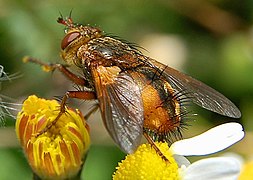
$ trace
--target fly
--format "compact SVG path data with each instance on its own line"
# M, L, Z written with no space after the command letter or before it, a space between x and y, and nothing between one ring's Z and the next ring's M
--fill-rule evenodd
M85 91L69 91L64 95L61 105L61 111L54 122L47 127L44 131L39 133L39 135L55 124L57 120L65 111L65 105L68 98L75 98L89 100L98 100L101 113L104 124L108 132L114 141L124 152L129 153L134 152L140 143L143 133L148 141L154 145L153 141L165 141L170 142L172 134L177 138L181 138L181 129L185 124L184 119L187 114L185 103L192 102L206 109L228 117L239 118L241 114L238 108L228 99L223 95L210 87L199 81L159 62L142 54L135 46L105 34L98 28L74 23L70 17L65 19L61 17L56 22L65 25L65 35L61 43L61 56L67 65L59 64L47 64L33 58L26 57L25 61L35 62L50 71L57 69L77 85L85 87ZM83 72L83 76L78 76L69 70L68 66L76 66Z

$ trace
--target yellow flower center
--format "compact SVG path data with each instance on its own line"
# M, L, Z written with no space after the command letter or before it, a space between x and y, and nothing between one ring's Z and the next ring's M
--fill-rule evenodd
M130 180L134 179L153 180L159 179L160 180L164 179L168 180L173 180L180 179L179 177L178 170L178 166L170 151L167 143L156 143L156 145L167 159L169 160L167 161L166 161L159 156L156 151L152 148L150 144L143 144L138 148L134 154L127 155L127 157L118 165L117 170L114 174L113 177L114 180L125 180L129 179Z

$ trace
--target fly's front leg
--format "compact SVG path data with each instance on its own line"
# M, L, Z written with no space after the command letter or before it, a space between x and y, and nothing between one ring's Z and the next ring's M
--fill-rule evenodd
M41 66L43 70L47 72L54 71L56 69L57 69L61 72L69 79L74 83L78 85L84 86L88 86L88 81L83 78L78 76L70 71L66 68L66 65L58 64L60 63L53 64L49 64L41 61L35 58L29 57L27 56L23 58L23 62L29 62L37 64Z
M66 103L68 98L74 98L86 100L91 100L96 99L96 96L94 92L86 91L68 91L63 97L60 106L60 111L56 118L41 131L36 134L35 136L37 137L48 131L51 127L55 125L61 116L65 113L65 109Z

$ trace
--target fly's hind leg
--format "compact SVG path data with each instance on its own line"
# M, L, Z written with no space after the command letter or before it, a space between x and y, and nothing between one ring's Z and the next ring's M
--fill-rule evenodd
M161 151L156 145L152 138L146 133L144 132L143 136L144 134L144 136L147 140L150 145L151 143L151 147L154 148L154 149L159 156L164 160L167 162L169 162L169 160L164 155Z

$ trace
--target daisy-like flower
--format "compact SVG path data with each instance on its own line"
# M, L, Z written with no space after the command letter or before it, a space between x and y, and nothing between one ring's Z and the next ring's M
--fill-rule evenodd
M48 125L54 121L58 114L60 109L59 103L55 100L47 100L39 98L34 95L30 96L24 101L22 109L17 116L16 127L16 133L22 147L30 165L34 173L42 179L66 179L77 176L82 166L84 157L89 147L90 143L89 129L80 111L71 109L66 106L66 111L57 121L54 125L45 132L38 136L37 135L44 130Z
M156 143L157 146L169 161L164 161L149 144L143 144L137 149L135 153L126 156L126 157L118 166L116 171L113 176L114 180L142 179L148 180L159 179L172 179L195 180L203 179L206 180L215 180L219 179L226 180L237 179L240 172L240 165L234 158L224 157L208 158L200 160L192 164L183 156L206 155L215 153L224 149L239 141L245 136L241 125L237 123L227 123L213 128L206 132L192 138L181 140L176 142L169 148L167 143Z

